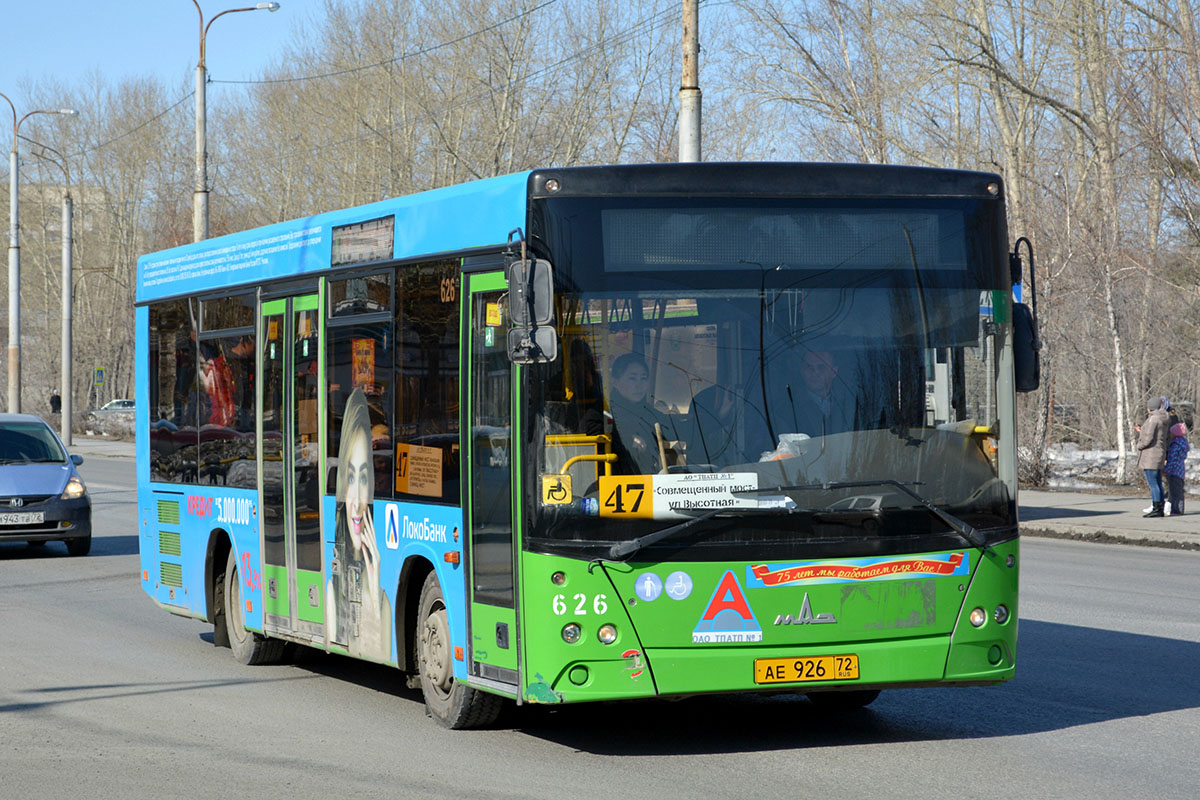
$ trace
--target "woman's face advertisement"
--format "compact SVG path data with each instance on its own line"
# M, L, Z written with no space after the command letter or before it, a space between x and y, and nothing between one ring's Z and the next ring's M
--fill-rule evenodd
M362 539L364 522L370 506L371 482L373 478L373 468L370 449L366 434L359 428L352 431L345 464L341 467L346 470L346 488L345 505L348 528L355 552L362 550Z

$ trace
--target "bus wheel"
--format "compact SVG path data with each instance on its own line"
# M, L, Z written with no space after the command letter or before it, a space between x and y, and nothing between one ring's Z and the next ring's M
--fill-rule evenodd
M880 694L880 690L863 690L855 691L816 692L808 695L809 700L817 707L823 710L834 711L848 711L865 707L874 701Z
M442 592L435 573L429 573L423 586L418 607L418 627L415 645L417 666L427 710L430 716L443 726L454 730L482 726L495 722L502 708L503 698L476 690L456 681L453 676L453 660L447 613Z
M286 643L281 640L268 638L245 629L242 600L240 590L240 580L235 552L231 549L225 572L223 591L222 590L224 623L228 642L236 659L243 664L250 665L273 663L280 660ZM215 641L220 641L220 637L215 633Z

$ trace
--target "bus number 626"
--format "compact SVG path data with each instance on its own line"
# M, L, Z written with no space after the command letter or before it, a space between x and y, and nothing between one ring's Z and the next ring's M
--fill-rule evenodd
M565 594L555 594L552 601L552 610L557 617L567 613L569 607ZM574 615L579 616L587 615L588 596L582 593L576 593L572 598L575 604ZM607 595L602 593L594 596L591 604L593 613L600 615L607 613Z

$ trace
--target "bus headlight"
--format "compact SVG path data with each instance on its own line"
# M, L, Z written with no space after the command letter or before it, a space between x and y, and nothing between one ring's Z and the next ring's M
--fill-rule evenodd
M972 625L977 628L982 626L985 624L987 617L986 611L982 608L977 607L970 612L969 616L969 620Z
M996 623L1003 625L1008 621L1010 614L1009 610L1005 605L1001 604L996 607L993 614L993 617Z
M612 644L617 639L617 630L613 624L604 624L599 628L597 637L600 642L605 645Z
M566 643L571 644L577 643L581 637L581 629L579 625L575 623L568 623L562 630L562 638Z

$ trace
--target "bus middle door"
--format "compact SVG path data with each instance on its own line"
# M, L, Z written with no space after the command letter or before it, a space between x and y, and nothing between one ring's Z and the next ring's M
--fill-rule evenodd
M318 293L262 301L262 359L260 408L262 453L260 478L264 591L264 631L322 644L324 640L323 580L320 508L322 492L320 422L323 418L320 385L320 357L323 347L323 322Z

